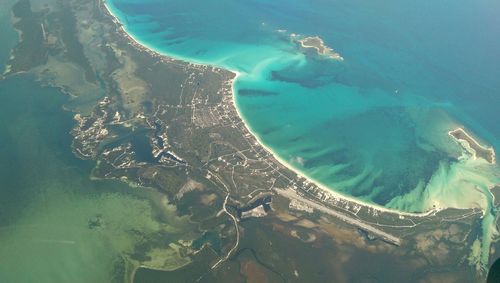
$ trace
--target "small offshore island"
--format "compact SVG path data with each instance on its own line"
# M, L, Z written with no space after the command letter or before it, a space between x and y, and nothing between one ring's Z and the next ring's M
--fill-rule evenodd
M496 164L496 157L494 149L491 147L486 147L482 145L475 139L464 130L464 128L457 128L457 129L450 131L448 134L453 138L460 144L475 158L481 158L485 160L491 164Z
M20 39L9 60L5 78L31 73L41 84L59 88L72 99L64 108L74 113L73 151L76 156L94 162L91 178L121 180L138 189L153 188L168 200L157 204L160 211L175 210L175 215L191 224L150 236L139 229L129 232L143 239L129 250L123 250L118 265L111 272L116 282L166 282L171 279L180 282L290 282L364 281L373 278L396 282L442 281L463 282L483 280L491 259L500 252L492 246L497 236L492 230L498 220L478 207L436 209L416 213L396 211L325 189L285 166L268 150L261 145L242 120L235 105L233 83L238 74L216 67L191 63L160 54L135 40L115 16L104 1L70 0L63 1L19 0L13 9L13 24L20 34ZM449 133L454 139L466 141L477 156L495 164L494 150L482 147L461 128ZM306 37L298 41L303 49L314 49L319 55L338 60L344 59L325 44L320 37ZM107 222L100 218L88 220L94 225ZM366 269L366 274L357 272L359 268Z
M318 54L334 60L338 60L343 61L344 59L340 54L336 52L331 48L325 45L324 41L319 36L315 36L313 37L308 37L302 38L297 40L302 48L307 49L315 49L317 53Z

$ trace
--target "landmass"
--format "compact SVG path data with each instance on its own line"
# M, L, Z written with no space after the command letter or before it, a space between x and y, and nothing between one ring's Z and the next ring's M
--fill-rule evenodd
M481 158L492 164L496 164L495 150L491 147L487 147L482 145L468 133L464 129L460 127L447 133L456 141L467 151L475 158Z
M64 1L20 0L13 9L14 25L21 35L19 44L13 50L5 76L32 74L43 84L60 88L72 98L65 108L74 112L73 149L76 156L96 162L91 178L118 179L135 186L154 188L168 197L165 209L174 207L178 215L187 217L200 228L196 231L177 231L181 239L162 234L164 239L146 242L124 257L125 270L134 270L122 276L136 282L170 280L181 282L246 282L254 280L273 282L292 281L296 282L359 281L374 279L399 282L439 280L458 282L478 281L485 276L481 271L489 264L477 256L477 251L486 251L489 259L489 246L481 246L482 234L475 228L480 226L483 213L480 209L449 209L424 213L400 213L328 191L286 167L257 141L241 119L234 104L232 84L237 74L217 67L195 64L164 56L140 44L128 34L102 1L68 0ZM319 54L341 58L323 44L321 39L314 37L301 42L304 48L314 48Z
M318 36L314 36L312 37L308 37L302 38L297 40L301 47L307 49L314 49L317 53L318 54L335 60L339 60L341 61L345 59L340 55L340 54L336 52L331 48L325 45L323 39Z

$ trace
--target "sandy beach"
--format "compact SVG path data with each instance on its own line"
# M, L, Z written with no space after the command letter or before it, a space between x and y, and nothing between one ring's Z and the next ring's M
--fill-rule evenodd
M312 37L306 37L298 40L299 43L301 47L306 49L311 48L315 49L317 53L321 55L326 56L331 59L343 61L344 59L340 54L336 52L331 48L325 45L324 41L319 36L316 36ZM315 44L308 44L307 42L313 40L311 41L316 41L319 43ZM296 38L296 35L291 36Z
M492 147L487 147L483 145L475 138L470 134L462 127L459 127L455 129L448 132L448 135L453 139L459 143L463 142L467 143L466 150L471 152L474 158L480 157L486 159L489 163L494 164L496 163L496 153ZM481 151L488 156L479 156L478 151Z
M152 47L139 40L129 33L124 25L119 20L108 6L105 1L102 1L102 6L110 17L112 17L113 21L119 28L123 36L127 38L133 46L143 51L144 51L161 60L170 61L180 60L194 65L207 66L226 70L233 73L234 77L231 82L232 87L233 105L239 117L247 130L255 139L258 144L273 156L275 160L297 175L297 178L305 180L309 183L313 184L324 192L330 198L347 201L381 212L391 213L402 216L408 216L425 217L431 214L438 212L440 208L433 209L426 212L420 213L404 212L393 209L390 209L373 203L369 203L340 193L333 190L303 174L292 166L285 160L280 157L270 148L264 144L256 133L254 133L245 120L236 104L235 95L236 95L235 82L243 74L238 71L229 69L223 66L217 66L207 62L201 62L172 54L167 54Z

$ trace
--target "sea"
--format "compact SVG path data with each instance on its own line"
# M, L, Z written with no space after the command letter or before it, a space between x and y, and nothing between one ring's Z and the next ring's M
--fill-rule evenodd
M245 1L223 0L206 1L186 0L107 0L106 5L123 25L126 31L142 44L163 54L188 61L221 67L240 73L234 84L236 105L245 122L254 135L286 165L324 188L365 203L404 212L424 212L436 208L490 207L492 199L489 189L500 181L499 167L466 154L461 146L448 135L448 131L462 126L485 146L500 150L500 124L498 120L500 105L500 1L448 0L425 1L391 0L374 1L364 0L249 0ZM339 53L345 60L336 60L315 54L314 50L301 48L297 39L318 35L327 46Z
M257 0L235 1L107 0L106 4L120 20L128 32L145 45L164 54L188 61L212 65L239 72L235 85L235 102L245 122L258 139L288 166L331 191L375 205L404 212L423 212L434 207L484 207L482 261L487 263L495 213L489 188L499 182L499 167L468 156L447 134L448 130L463 126L485 145L500 149L500 125L496 116L500 106L500 28L500 1L446 0L425 1L391 0L372 1L364 0ZM73 113L62 110L70 99L56 88L44 86L28 74L0 79L0 282L123 282L125 274L129 274L125 260L144 239L137 235L149 235L168 230L189 231L195 228L176 220L175 211L166 211L156 200L166 200L153 190L133 188L124 183L111 180L92 180L90 176L94 163L77 159L71 151ZM15 0L0 1L0 70L19 38L11 27L10 8ZM295 39L304 36L320 36L327 45L343 56L343 61L323 58L300 48Z
M286 166L332 193L370 205L400 213L421 213L450 208L480 208L483 212L479 236L472 251L482 269L488 265L491 244L498 233L496 226L497 209L491 189L500 183L500 167L474 156L447 134L451 130L462 127L483 145L498 151L500 147L500 124L497 119L500 107L500 1L448 0L424 1L396 0L248 0L244 1L224 0L203 1L191 0L106 0L106 6L134 39L143 45L162 54L182 60L225 68L239 74L233 84L235 105L241 117L255 137ZM336 60L315 54L314 50L301 48L297 40L311 36L319 36L328 47L339 53L345 60Z

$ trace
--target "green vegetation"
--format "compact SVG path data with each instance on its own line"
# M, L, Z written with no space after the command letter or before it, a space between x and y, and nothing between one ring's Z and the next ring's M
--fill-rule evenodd
M14 57L9 63L11 68L9 73L13 73L27 71L37 66L42 65L47 61L48 50L43 28L43 18L45 11L35 12L31 11L31 5L29 0L21 0L14 5L12 11L15 18L16 16L16 21L13 26L19 31L21 39L18 45L14 49L12 53Z
M245 127L234 108L230 83L235 75L225 70L191 64L160 56L132 42L112 20L100 2L83 0L56 1L40 11L32 11L29 0L20 0L13 10L19 19L14 25L22 34L20 43L14 48L10 74L25 71L33 74L44 83L60 87L74 99L67 103L76 114L73 129L73 151L78 156L96 163L91 176L96 179L115 179L124 181L145 193L154 190L150 199L157 211L145 211L154 219L170 224L160 227L148 222L146 227L128 214L129 206L113 212L123 216L123 226L135 241L113 263L119 282L124 272L129 276L139 264L156 270L141 268L136 273L136 282L157 282L164 279L177 282L203 281L234 282L328 281L337 275L340 281L362 281L367 278L397 282L410 278L417 280L432 273L433 266L452 271L464 269L456 261L469 253L468 247L477 237L472 231L479 212L449 210L424 217L405 216L377 211L344 199L316 202L322 191L283 166L261 147ZM302 199L315 200L317 205L401 237L403 245L397 248L356 226L317 209L302 210L291 207L290 199L275 193L279 190L294 188ZM272 209L265 217L235 220L236 213L263 196L273 195ZM449 230L460 236L461 242L444 240ZM368 270L367 277L353 270L359 263ZM397 265L405 272L388 275L387 269ZM91 227L101 227L99 217L93 215ZM220 260L217 270L210 268ZM131 228L130 218L136 220ZM121 227L122 222L112 224Z

